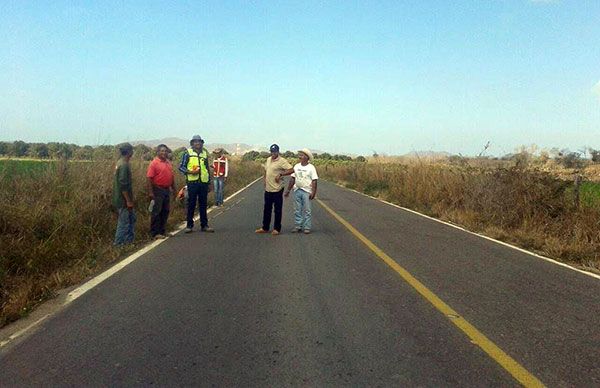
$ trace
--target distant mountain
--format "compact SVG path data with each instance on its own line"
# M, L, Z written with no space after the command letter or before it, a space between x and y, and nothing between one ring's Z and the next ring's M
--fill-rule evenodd
M168 137L168 138L148 140L139 140L130 142L135 146L141 144L145 145L149 147L155 147L160 144L165 144L172 149L189 146L189 140L185 140L180 138L172 137Z
M228 144L222 143L206 143L205 146L207 150L211 151L217 148L224 148L229 153L233 155L242 155L250 151L257 151L259 152L268 151L267 147L255 146L242 143L232 143ZM189 147L189 140L173 137L168 138L147 140L140 140L131 142L134 145L142 144L151 147L155 147L160 144L165 144L172 149L176 149L182 147Z
M268 148L263 146L250 145L242 143L206 143L205 148L211 151L217 148L224 148L229 153L233 155L242 155L250 151L268 152ZM134 145L142 144L153 148L160 144L165 144L172 149L176 149L182 147L189 147L189 140L185 140L177 137L167 137L169 138L146 140L139 140L130 142ZM325 151L311 149L312 153L320 154L325 153ZM347 155L354 156L349 154L344 154ZM286 150L282 150L284 153Z
M427 151L412 151L402 156L406 157L415 158L420 158L432 160L443 159L445 159L453 155L447 152Z

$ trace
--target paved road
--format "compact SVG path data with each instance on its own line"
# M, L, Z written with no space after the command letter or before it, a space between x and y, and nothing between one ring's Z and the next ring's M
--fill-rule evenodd
M178 234L82 296L24 340L0 354L0 386L27 385L64 386L100 385L305 386L341 385L382 386L519 386L511 374L463 333L320 205L314 204L314 234L308 235L283 234L277 237L252 233L261 219L262 191L257 183L212 215L216 234ZM581 274L324 182L319 193L324 202L425 285L525 369L549 386L600 386L600 280ZM286 202L284 227L291 228L291 202Z

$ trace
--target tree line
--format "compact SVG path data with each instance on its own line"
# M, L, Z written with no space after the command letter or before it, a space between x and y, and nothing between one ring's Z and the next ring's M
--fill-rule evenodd
M0 142L0 157L24 158L47 159L100 160L114 159L117 155L116 150L114 145L104 145L94 146L86 145L82 146L70 143L53 142L45 143L30 143L19 140L12 142ZM346 155L324 153L318 154L314 153L314 158L322 160L349 161L365 162L366 158L362 156L353 158ZM155 155L155 149L142 144L134 145L134 157L138 159L150 161ZM249 151L242 156L242 160L249 161L264 159L270 156L269 152ZM178 160L186 149L184 146L171 151L171 159ZM282 152L283 157L292 159L296 157L298 153L291 151Z
M325 152L320 154L316 153L313 153L313 157L316 159L325 160L346 161L350 161L365 162L366 158L363 156L357 156L355 159L347 155L335 154L333 155ZM251 161L268 158L271 154L269 152L249 151L243 155L242 160ZM280 154L287 159L292 159L297 157L298 153L291 151L286 151Z
M56 142L42 143L30 143L19 140L12 142L0 142L0 157L28 158L43 159L64 159L87 160L99 160L114 159L117 155L115 146L111 145L105 145L93 146L87 145L81 146L76 144ZM139 158L145 160L150 160L154 157L155 153L153 149L143 144L139 144L134 147L134 155Z

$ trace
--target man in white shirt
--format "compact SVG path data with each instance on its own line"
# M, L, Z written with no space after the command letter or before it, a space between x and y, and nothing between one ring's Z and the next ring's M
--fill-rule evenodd
M312 153L307 149L303 149L299 151L300 162L293 167L293 173L287 189L284 195L288 197L292 187L294 191L295 227L293 232L298 233L303 232L308 235L311 231L312 224L311 201L315 198L317 191L317 185L318 175L315 167L310 162L313 157Z

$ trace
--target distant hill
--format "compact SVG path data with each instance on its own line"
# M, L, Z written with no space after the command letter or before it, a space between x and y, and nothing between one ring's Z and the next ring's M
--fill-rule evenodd
M217 148L224 148L229 153L233 155L242 155L250 151L268 152L268 148L264 146L249 145L244 143L206 143L205 148L211 151ZM153 148L160 144L165 144L172 149L176 149L182 147L189 147L189 140L185 140L177 137L167 137L169 138L146 140L139 140L130 142L134 145L142 144ZM321 154L325 152L320 150L312 149L310 150L314 153Z
M267 147L255 146L242 143L233 143L229 144L221 143L206 143L205 148L210 151L211 151L217 148L224 148L229 153L235 155L242 155L250 151L268 151ZM147 140L140 140L131 142L134 145L142 144L151 147L155 147L160 144L165 144L172 149L176 149L182 147L189 147L189 140L173 137L168 138Z
M412 151L402 156L412 158L421 158L431 160L445 159L453 155L447 152L425 151Z

